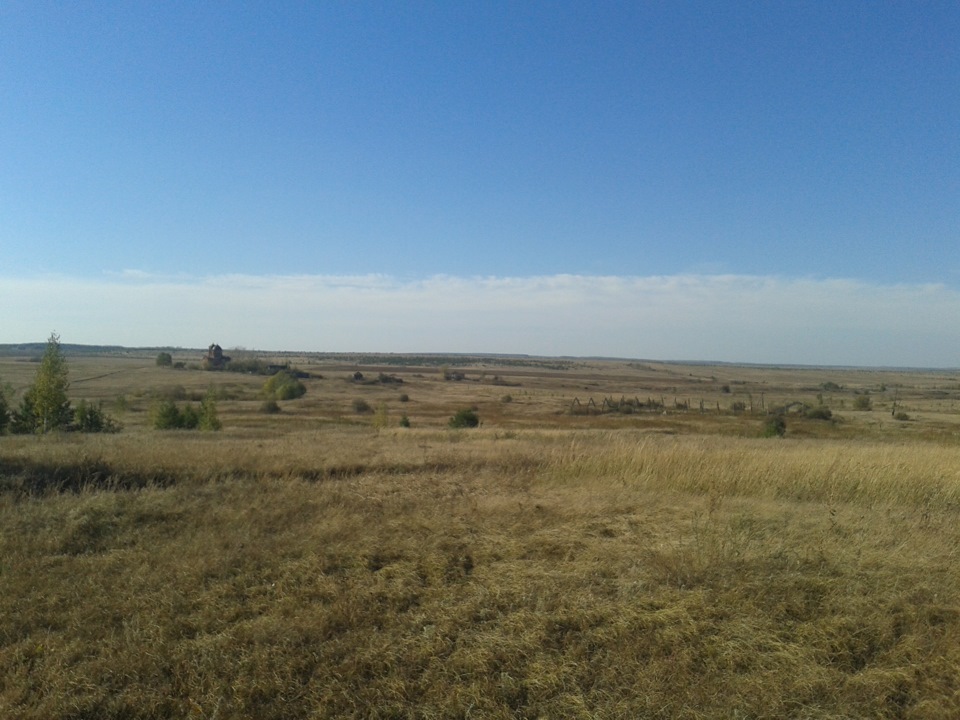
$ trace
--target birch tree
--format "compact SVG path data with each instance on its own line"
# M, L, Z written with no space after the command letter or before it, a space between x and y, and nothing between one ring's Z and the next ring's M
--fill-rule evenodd
M34 431L43 433L62 428L70 423L72 416L70 404L67 394L69 386L67 361L61 349L59 336L52 332L49 339L33 385L28 394L35 424Z

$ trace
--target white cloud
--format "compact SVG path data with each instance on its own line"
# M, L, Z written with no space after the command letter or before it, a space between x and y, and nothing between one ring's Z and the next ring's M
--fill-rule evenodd
M640 277L570 275L474 278L443 276L405 282L383 275L351 276L257 276L159 277L131 270L96 280L66 277L0 278L0 307L4 308L0 342L42 341L53 330L72 343L204 347L211 342L271 350L408 352L489 352L784 363L951 367L960 366L960 291L941 285L874 285L854 280L715 275Z

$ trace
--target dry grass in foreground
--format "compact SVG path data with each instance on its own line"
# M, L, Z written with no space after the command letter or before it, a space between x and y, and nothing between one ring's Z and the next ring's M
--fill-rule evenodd
M3 438L0 457L0 716L23 718L736 718L960 718L960 449L929 444L666 437L627 431L387 432L341 429L264 439L163 434L84 439ZM42 478L54 478L63 491L30 492Z

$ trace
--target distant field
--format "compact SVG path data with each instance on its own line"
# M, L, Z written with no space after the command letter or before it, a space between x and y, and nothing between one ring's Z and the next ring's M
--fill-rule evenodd
M69 354L72 399L100 402L124 427L117 435L0 436L0 718L960 718L960 372L758 367L503 357L285 355L262 359L304 370L307 394L264 414L263 376L199 370L197 352L173 353L185 369L157 368L154 353ZM194 404L213 387L224 429L215 433L152 430L151 409L160 397ZM37 369L29 352L0 356L0 382L22 393ZM457 410L473 407L482 421L479 429L451 430L446 423ZM766 437L773 413L782 413L786 435Z

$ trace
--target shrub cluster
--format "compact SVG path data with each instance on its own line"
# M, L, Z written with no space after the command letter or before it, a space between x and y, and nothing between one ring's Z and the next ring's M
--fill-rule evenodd
M74 411L74 421L73 428L80 432L89 433L110 433L119 432L121 425L103 411L102 402L95 405L81 399Z
M255 358L233 358L230 363L227 363L224 369L230 372L258 375L265 375L269 374L268 364L262 360Z
M359 414L368 414L373 412L373 409L370 405L366 400L361 398L356 398L352 403L353 411Z
M772 416L765 422L763 432L763 437L783 437L787 432L786 421L783 415L778 414Z
M826 420L832 420L832 412L828 407L822 406L818 406L816 407L811 407L805 410L804 416L809 419Z
M173 400L160 400L153 409L153 425L155 429L163 430L178 429L216 431L222 429L222 424L219 418L214 394L211 390L200 404L199 410L190 405L186 405L181 409Z
M260 408L260 412L266 414L276 414L281 412L281 408L276 401L277 400L269 399L262 403Z
M475 428L479 426L480 421L476 412L471 409L464 409L457 412L449 421L449 427L454 428Z
M283 370L278 372L266 381L263 387L263 393L267 398L277 400L287 400L299 398L306 393L306 386L291 372L287 370Z

